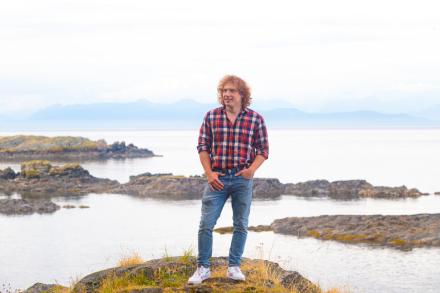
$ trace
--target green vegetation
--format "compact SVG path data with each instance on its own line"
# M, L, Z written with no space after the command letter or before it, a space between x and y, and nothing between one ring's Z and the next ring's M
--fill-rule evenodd
M172 260L172 256L170 256L170 253L169 255L168 250L166 246L164 248L164 252L162 256L162 258L166 261L170 261Z
M186 282L195 269L195 259L192 255L193 251L192 246L184 251L184 255L177 257L169 257L169 260L162 259L162 265L153 270L140 268L136 270L129 269L132 266L140 265L144 262L137 252L130 256L125 256L118 262L119 268L127 267L126 271L118 273L116 269L110 270L104 278L100 282L97 288L92 292L105 293L127 293L133 290L139 290L149 288L160 288L165 292L169 293L174 292L214 292L221 293L225 292L232 293L254 292L293 293L336 293L349 292L349 290L341 290L336 288L332 288L326 291L311 283L306 280L302 283L298 284L300 291L294 288L286 288L281 284L282 272L275 266L267 261L261 260L249 262L243 262L241 268L247 277L246 281L242 282L230 281L224 278L227 268L227 264L221 265L217 265L211 268L211 279L198 286L189 286ZM69 288L59 286L47 292L50 293L84 293L88 290L76 280L72 282Z
M30 161L24 162L21 165L21 175L27 178L37 178L41 176L43 174L47 174L51 168L52 167L49 162L50 161L40 160L34 160Z
M191 263L191 260L194 256L194 250L192 246L191 246L184 250L182 255L179 259L179 261L185 264L187 264Z
M62 166L53 166L50 168L49 175L53 176L56 175L61 175L67 173L65 172L81 169L83 168L78 164L74 163L69 163Z
M250 226L248 227L248 231L259 232L273 231L270 225L259 225L257 226ZM223 227L215 228L214 231L220 234L224 234L233 233L233 227L231 226L227 227Z
M78 164L71 163L60 166L52 166L49 161L41 160L32 160L21 163L21 175L26 178L38 178L46 176L61 176L70 174L74 171L84 171L82 167ZM80 188L70 188L69 191L73 193L80 192Z
M233 227L231 226L227 227L222 227L216 228L215 227L214 232L216 232L220 234L225 234L232 233L233 231Z
M396 239L392 239L390 242L392 245L397 246L403 246L408 243L407 242L407 241L404 240L399 238L394 238Z
M36 152L40 152L57 153L69 151L92 151L108 147L107 143L103 140L93 141L89 139L81 137L62 136L52 137L29 135L18 135L16 136L0 137L0 153Z

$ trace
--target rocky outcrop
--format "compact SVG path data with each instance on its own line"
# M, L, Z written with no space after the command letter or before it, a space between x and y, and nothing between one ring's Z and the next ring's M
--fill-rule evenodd
M197 199L201 198L205 185L206 180L199 176L189 177L179 176L175 176L170 173L168 174L157 174L145 173L137 176L131 176L129 182L118 187L111 191L115 193L123 193L137 196L176 200L183 199Z
M352 244L363 243L378 246L382 246L391 247L403 250L410 250L416 247L440 247L440 214L418 214L416 215L399 215L395 216L373 215L325 215L314 217L290 217L273 221L271 225L266 225L250 226L247 230L256 232L271 231L282 234L291 235L299 237L312 237L323 240L332 240L340 242ZM220 234L233 233L233 227L221 227L213 230Z
M177 200L196 199L200 199L206 186L206 178L201 176L192 176L188 177L182 176L175 176L170 173L166 174L157 174L146 173L136 176L131 176L129 182L113 189L111 192L129 194L138 196ZM284 187L277 179L255 178L254 181L254 198L264 198L275 199L282 195Z
M36 283L22 292L25 293L34 293L53 292L61 292L59 293L65 292L69 292L67 287L62 286L57 284L50 284Z
M109 280L122 279L126 280L125 284L130 284L131 280L142 280L143 286L139 284L136 289L113 288L120 292L164 292L164 290L171 290L175 292L278 292L288 289L294 289L300 292L305 292L316 293L320 292L318 287L297 272L284 270L276 263L268 261L259 260L243 259L241 267L248 280L241 282L231 280L224 277L215 277L216 271L224 273L227 267L227 257L214 257L211 261L211 267L214 277L205 281L200 285L188 285L187 280L193 272L196 267L196 259L193 257L174 257L171 258L151 260L141 264L124 267L118 267L96 272L85 277L75 284L72 292L85 292L90 293L99 291L105 282L109 284Z
M280 197L284 192L284 184L280 183L281 182L277 179L273 178L254 178L254 185L253 196L256 198L263 198L272 199Z
M365 243L373 245L386 246L405 250L409 250L415 247L440 247L440 214L418 214L416 215L332 215L326 215L314 217L292 217L276 220L271 225L272 230L276 233L286 234L301 237L312 237L324 240L333 240L346 243Z
M90 193L122 193L136 196L158 198L168 200L177 200L200 199L207 185L205 176L176 176L170 173L160 174L145 173L137 176L131 176L129 183L119 184L116 180L102 179L91 176L88 171L77 164L68 164L61 166L52 166L48 161L40 160L22 162L21 172L16 173L11 169L0 170L0 192L8 193L17 192L22 194L57 195L78 195ZM315 196L328 197L336 199L357 199L367 197L392 199L397 198L416 197L424 195L416 189L408 189L404 186L398 187L390 187L374 186L364 180L351 180L330 182L326 180L319 180L302 182L295 184L283 184L274 178L254 178L254 199L278 199L282 194L300 196Z
M248 231L259 232L273 231L270 225L258 225L256 226L250 226L248 227ZM232 226L227 226L229 227L222 227L216 228L212 231L214 231L220 234L229 234L233 233L234 229Z
M144 148L139 148L132 144L126 145L125 141L119 142L115 142L109 145L105 140L99 140L95 141L82 137L75 137L65 136L51 137L28 135L12 136L0 137L0 160L14 161L19 160L47 159L52 160L87 160L117 158L129 158L150 157L155 156L153 152Z
M119 186L118 182L114 180L104 179L97 178L89 174L89 172L77 164L68 164L61 166L53 166L47 161L30 161L22 163L20 173L14 175L14 179L0 179L0 192L8 194L17 192L23 195L57 196L64 195L78 195L90 193L103 193L114 187Z
M371 198L385 198L392 199L397 198L418 197L425 194L423 194L415 188L409 190L406 186L395 187L373 186L373 185L364 180L352 180L336 181L330 182L326 180L314 180L312 181L301 182L296 184L285 184L284 194L291 195L309 197L328 197L336 199L356 199L368 197Z
M14 170L9 167L3 170L0 170L0 179L6 179L6 180L10 179L14 179L18 176L17 175Z
M44 213L52 213L61 208L59 206L48 199L0 199L0 213L9 215L16 214L21 214L21 215L37 213L43 214Z

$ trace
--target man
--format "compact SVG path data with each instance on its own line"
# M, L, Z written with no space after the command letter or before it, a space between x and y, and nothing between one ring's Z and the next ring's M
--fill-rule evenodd
M268 157L268 140L266 127L263 117L256 112L248 108L251 101L250 89L245 81L235 75L228 75L220 80L217 90L218 94L218 100L223 106L209 111L205 116L200 131L197 147L201 163L205 172L207 183L202 199L202 212L198 235L198 254L197 261L198 267L194 274L189 278L188 283L193 284L198 284L210 277L210 260L212 253L212 232L227 199L231 197L233 213L233 235L229 252L229 263L227 275L231 279L244 281L245 277L239 268L247 236L248 220L252 198L253 178L256 171Z

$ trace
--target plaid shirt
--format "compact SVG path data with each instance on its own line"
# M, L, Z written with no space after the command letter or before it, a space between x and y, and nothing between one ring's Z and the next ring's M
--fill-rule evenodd
M197 149L199 153L206 150L210 155L212 169L231 169L237 167L242 168L250 166L254 160L256 155L263 155L267 160L269 148L267 131L263 117L256 112L248 108L239 113L233 125L227 118L224 107L219 107L208 112L205 116L202 124L200 130Z

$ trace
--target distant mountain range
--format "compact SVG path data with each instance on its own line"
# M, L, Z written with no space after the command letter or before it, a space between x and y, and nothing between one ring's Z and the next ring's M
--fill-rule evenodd
M440 121L440 104L438 104L425 109L414 113L414 115L415 115L429 119L433 120Z
M37 112L27 119L13 121L0 119L0 130L72 129L195 129L199 127L204 115L208 110L219 106L215 104L205 104L190 100L181 100L175 103L167 104L154 103L147 101L142 101L123 103L107 103L85 104L64 106L60 105L54 105ZM269 127L274 128L360 128L405 127L440 127L440 119L434 120L440 116L440 105L420 113L420 117L407 114L388 114L371 111L359 111L324 113L313 113L301 111L284 103L283 108L274 108L267 102L259 107L257 103L255 110L263 115Z

